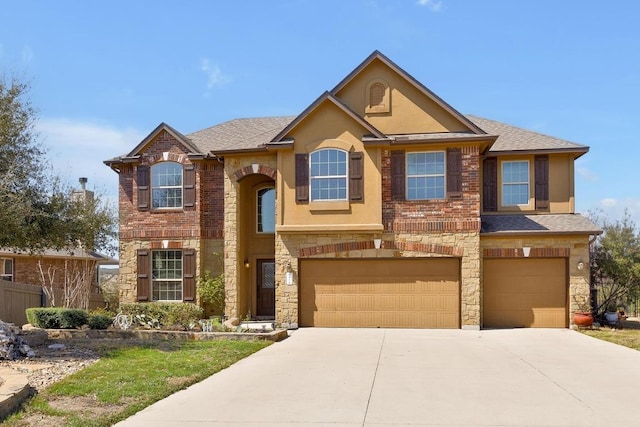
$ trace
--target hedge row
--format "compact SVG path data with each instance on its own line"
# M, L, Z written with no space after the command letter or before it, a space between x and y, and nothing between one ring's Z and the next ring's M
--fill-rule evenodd
M38 328L51 329L75 329L87 324L93 329L105 329L111 324L112 320L110 316L103 314L88 314L85 310L53 307L47 308L30 308L26 310L26 316L29 323Z

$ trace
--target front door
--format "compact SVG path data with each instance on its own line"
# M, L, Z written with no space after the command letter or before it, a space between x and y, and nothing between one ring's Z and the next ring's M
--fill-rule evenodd
M275 260L270 259L268 260L257 260L257 311L256 316L261 317L275 317Z

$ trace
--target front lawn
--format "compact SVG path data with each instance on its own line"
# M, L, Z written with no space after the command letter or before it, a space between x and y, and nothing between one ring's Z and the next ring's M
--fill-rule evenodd
M2 426L11 427L36 425L40 427L50 426L110 426L161 399L202 380L265 347L272 343L261 341L164 341L140 346L126 347L107 351L98 362L54 384L30 401L21 412L10 417Z
M628 347L640 351L640 323L636 320L628 320L623 323L623 329L613 329L606 327L600 329L586 330L581 330L581 332L587 335L603 340Z

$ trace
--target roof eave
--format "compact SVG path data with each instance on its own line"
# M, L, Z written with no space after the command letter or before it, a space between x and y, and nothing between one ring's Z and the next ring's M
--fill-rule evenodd
M520 155L541 154L548 154L571 153L577 153L576 159L585 154L589 151L589 147L578 147L574 148L568 148L546 149L513 150L495 151L490 151L486 153L487 157L508 156Z
M535 235L599 235L604 232L601 230L589 230L567 231L541 230L511 230L495 231L487 232L481 230L480 233L481 236L517 236L528 235L526 236Z
M260 153L264 153L268 151L268 148L265 146L260 146L260 147L241 149L216 150L210 153L217 158L224 157L224 155L245 154Z
M480 135L474 134L467 137L450 137L434 138L412 139L403 139L393 138L392 145L419 144L438 143L457 142L468 142L472 143L480 141L488 141L492 143L496 141L498 137L497 135Z

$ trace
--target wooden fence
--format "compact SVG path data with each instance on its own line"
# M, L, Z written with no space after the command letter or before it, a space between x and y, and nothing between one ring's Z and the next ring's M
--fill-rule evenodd
M0 320L21 326L27 323L25 311L27 308L48 306L42 290L42 286L19 284L0 280ZM105 301L102 294L90 293L89 308L94 309L100 307L104 307ZM57 301L63 301L63 293L62 289L55 289Z

